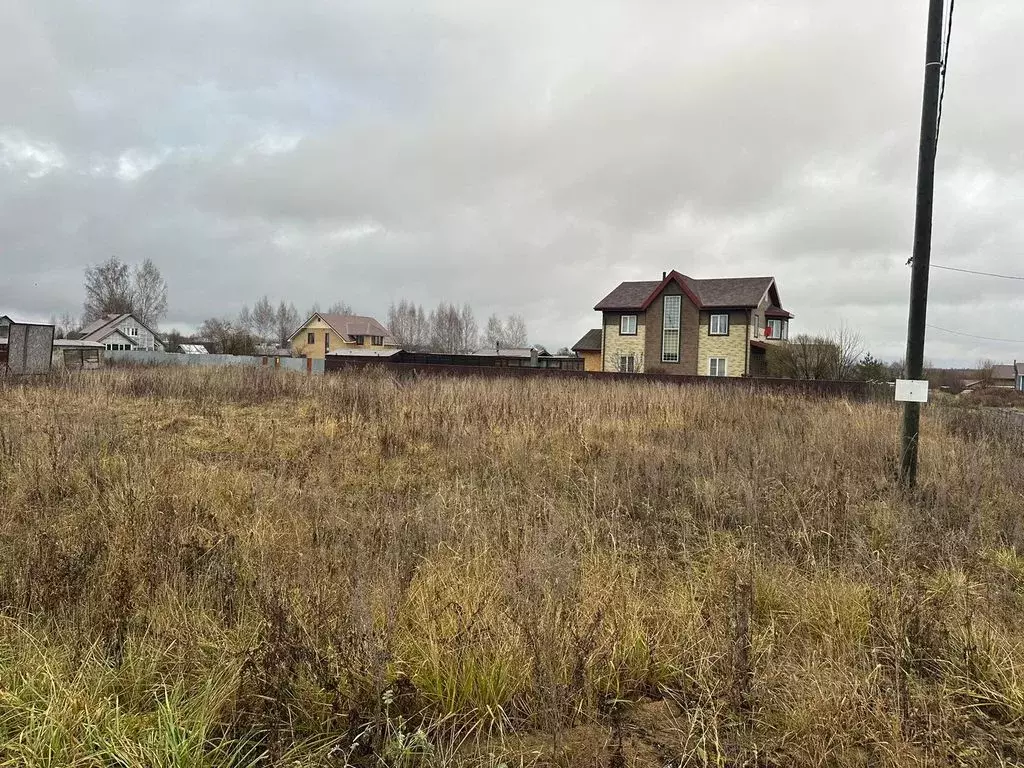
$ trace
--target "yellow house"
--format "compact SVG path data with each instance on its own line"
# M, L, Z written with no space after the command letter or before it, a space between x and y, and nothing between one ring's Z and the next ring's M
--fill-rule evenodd
M602 370L602 353L603 333L601 328L589 330L571 349L584 360L584 370L590 372L598 372Z
M327 353L344 349L393 350L398 348L398 344L391 335L390 331L373 318L364 316L328 314L314 313L288 340L294 355L315 359L324 359Z

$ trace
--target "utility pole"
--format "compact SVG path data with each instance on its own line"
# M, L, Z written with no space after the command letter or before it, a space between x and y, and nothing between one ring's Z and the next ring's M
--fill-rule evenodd
M912 274L905 376L911 380L921 380L923 373L927 302L932 232L934 184L940 89L944 0L929 0L925 77L918 168L916 218L912 262ZM915 485L917 476L921 404L917 402L905 402L901 447L901 477L909 488Z

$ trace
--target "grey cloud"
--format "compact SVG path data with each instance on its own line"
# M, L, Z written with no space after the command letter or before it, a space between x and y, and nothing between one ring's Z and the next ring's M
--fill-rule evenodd
M0 0L0 136L57 148L67 162L40 175L39 163L0 161L0 304L42 316L78 307L83 266L112 254L159 262L171 283L171 323L193 324L268 292L303 305L340 299L377 314L396 298L471 300L481 313L523 311L539 342L569 344L597 321L591 306L619 280L646 278L672 266L697 276L774 273L801 330L815 330L845 322L858 327L876 355L903 355L925 18L923 4L731 0L718 3L599 0L544 3L455 2L230 0L163 4L138 0ZM1024 10L1011 0L987 0L960 7L947 92L936 204L936 261L1012 273L1024 247L1020 141L1024 109L1012 96ZM933 305L958 330L1015 335L1017 284L935 274ZM980 342L930 335L928 357L952 362L976 359ZM991 344L987 357L1013 357L1014 347Z

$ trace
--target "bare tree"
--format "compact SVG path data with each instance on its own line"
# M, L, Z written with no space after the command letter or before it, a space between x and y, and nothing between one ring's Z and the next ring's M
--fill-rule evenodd
M279 305L276 314L276 333L277 341L283 346L287 345L289 339L293 332L297 329L300 319L294 304L287 304L282 300Z
M131 313L139 320L154 330L167 311L167 285L156 265L148 258L133 271L116 257L110 257L105 263L86 267L85 282L84 322L88 323L109 314Z
M497 348L525 348L528 344L528 335L525 320L521 315L512 314L503 322L496 314L492 314L489 318L483 334L482 341L485 346L492 349Z
M250 333L254 330L254 322L252 313L247 304L242 307L239 313L237 322L239 327L243 328Z
M460 331L459 340L459 347L458 351L462 353L469 353L475 351L479 345L480 336L479 327L472 309L469 304L464 304L459 314L459 327Z
M273 306L268 297L265 295L257 300L253 307L251 315L254 332L261 341L265 341L275 335L276 319L276 314Z
M846 323L842 323L839 328L830 332L827 337L838 349L838 357L835 378L839 380L849 380L857 378L857 371L858 365L865 352L865 345L859 333Z
M128 266L113 256L101 264L87 267L85 271L85 284L84 321L88 323L110 314L121 314L133 311L133 294L130 270Z
M199 332L203 339L214 343L218 353L230 355L253 355L256 351L256 338L236 321L225 319L212 318L205 321L200 327Z
M66 312L57 317L51 317L51 323L54 327L54 339L63 339L68 337L72 333L79 330L82 326L78 319Z
M151 259L146 259L141 266L136 266L134 273L134 283L132 293L132 312L136 318L155 331L161 319L166 315L168 299L167 284L159 270Z
M505 342L508 346L513 347L522 348L528 346L528 332L525 319L522 315L516 314L509 315L505 324Z
M344 315L352 315L354 312L351 306L344 302L339 301L332 304L328 307L325 313L327 314Z
M788 341L771 347L768 356L769 375L785 378L806 379L850 380L859 378L859 364L864 356L864 345L860 335L844 324L837 329L821 335L802 334L792 338Z
M496 314L492 314L488 319L483 336L483 342L488 349L495 349L499 347L505 347L510 346L506 343L505 330L505 326Z
M461 318L458 310L455 306L442 301L431 313L430 318L431 335L430 340L430 347L433 351L449 353L460 353L463 336Z
M387 319L387 327L401 348L412 351L425 349L430 345L431 339L430 322L422 307L402 298L396 307L395 303L389 307Z
M769 375L782 378L801 379L836 379L839 367L840 351L836 344L826 337L802 334L792 338L788 341L770 348L768 357Z

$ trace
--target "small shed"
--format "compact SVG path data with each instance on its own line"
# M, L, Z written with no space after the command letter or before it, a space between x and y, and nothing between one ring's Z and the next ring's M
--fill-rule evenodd
M52 362L53 368L76 371L85 370L96 370L102 366L105 347L103 343L78 339L59 339L53 341L53 353Z

